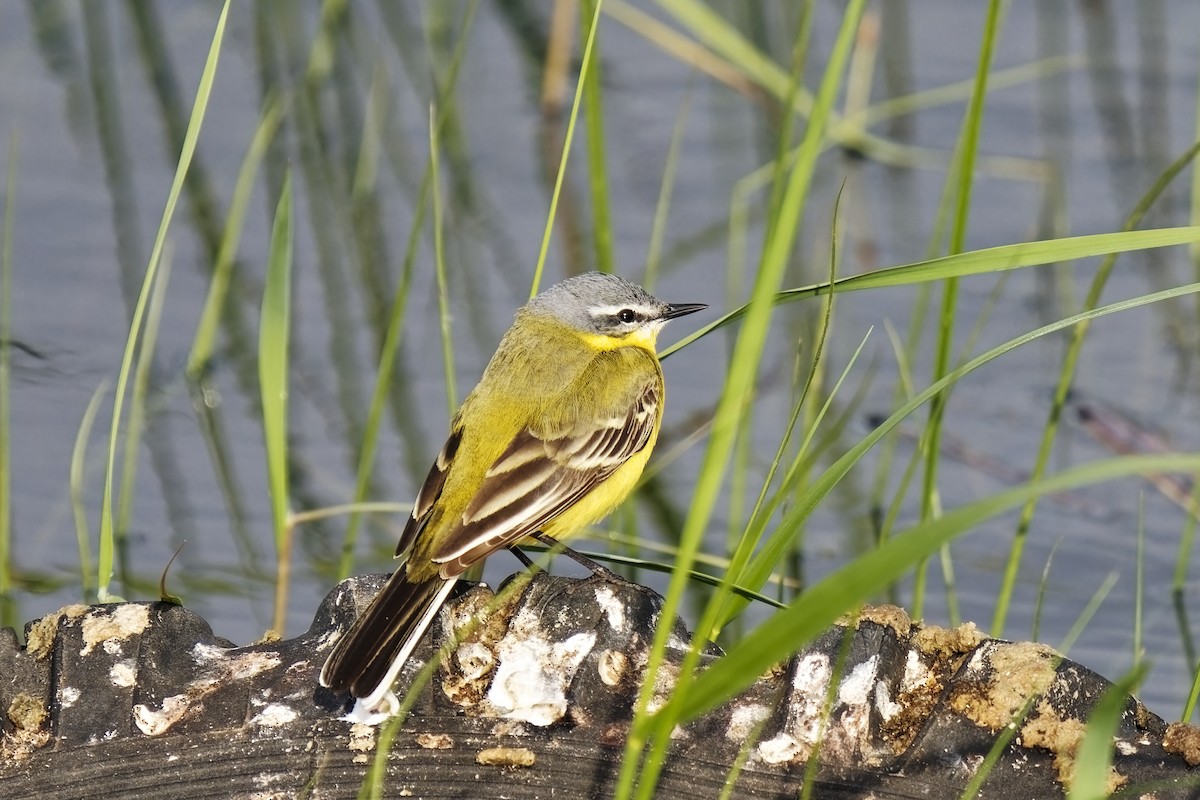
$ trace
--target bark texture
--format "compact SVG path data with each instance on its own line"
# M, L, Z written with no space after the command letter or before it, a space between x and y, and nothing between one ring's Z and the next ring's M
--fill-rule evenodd
M214 635L206 622L185 608L155 602L69 607L27 625L24 649L11 630L0 631L0 797L53 797L191 798L208 797L355 797L374 759L382 728L342 720L348 701L318 686L317 675L332 642L382 584L383 575L344 581L326 598L307 633L294 639L239 647ZM854 626L837 626L721 708L677 731L656 798L715 798L731 779L734 798L795 798L814 748L819 748L814 798L958 798L1006 726L1027 709L979 795L986 798L1065 797L1090 709L1111 684L1041 645L988 640L970 625L951 630L914 625L899 608L869 608ZM387 755L384 795L430 798L601 798L610 796L662 599L646 589L597 577L570 579L538 573L498 608L490 589L475 585L451 601L399 679L398 695L454 630L460 639L419 695ZM1200 737L1191 726L1166 724L1131 697L1125 701L1109 783L1113 791L1157 798L1200 797ZM670 662L653 677L659 699L672 693L688 631L675 619ZM704 662L722 657L714 647Z

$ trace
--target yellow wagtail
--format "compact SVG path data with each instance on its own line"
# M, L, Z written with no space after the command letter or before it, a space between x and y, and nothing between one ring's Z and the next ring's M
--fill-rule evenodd
M336 643L320 674L322 685L358 698L358 708L374 712L389 695L391 684L463 572L492 553L540 533L555 538L566 537L607 515L631 493L656 443L663 412L664 381L654 344L666 321L704 309L704 304L667 304L636 285L610 274L588 273L565 280L539 294L519 311L477 384L452 420L449 436L423 484L395 553L408 556L356 622Z

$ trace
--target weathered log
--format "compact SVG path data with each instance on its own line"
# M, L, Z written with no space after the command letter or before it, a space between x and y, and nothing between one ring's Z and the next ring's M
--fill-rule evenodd
M375 754L378 729L345 721L346 700L318 687L316 675L334 638L381 585L382 575L344 581L326 598L307 633L292 640L239 647L214 635L205 621L183 608L158 602L69 607L28 625L25 649L11 630L0 631L0 797L354 797ZM741 753L746 757L731 797L796 798L813 746L820 745L815 798L907 797L958 798L1002 730L1030 697L1038 698L984 784L981 797L1026 798L1063 796L1090 708L1110 683L1043 646L987 640L970 625L951 630L913 624L899 608L870 608L850 630L837 626L719 710L678 730L655 797L715 797ZM584 798L610 795L661 600L649 590L601 578L569 579L540 574L461 640L419 695L387 758L388 796L441 797ZM1123 792L1153 787L1155 798L1200 797L1200 735L1188 725L1169 726L1131 697L1122 713L1110 786ZM398 682L401 692L441 643L494 600L492 591L478 585L453 600ZM687 633L677 619L669 662L654 678L660 698L672 692ZM838 682L831 713L824 708L835 672ZM845 637L850 637L842 669L836 669Z

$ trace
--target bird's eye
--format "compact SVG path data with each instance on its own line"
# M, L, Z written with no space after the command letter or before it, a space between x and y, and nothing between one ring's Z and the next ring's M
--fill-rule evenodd
M627 324L635 322L637 318L637 314L631 309L623 309L617 313L618 319L623 323Z

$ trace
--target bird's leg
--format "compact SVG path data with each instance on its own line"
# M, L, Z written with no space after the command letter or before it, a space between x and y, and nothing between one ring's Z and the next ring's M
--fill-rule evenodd
M599 563L563 544L556 539L539 531L532 534L531 537L556 552L560 552L575 561L598 577L614 582L627 583L629 582Z
M540 569L517 545L512 545L507 548L512 555L517 558L528 571L533 572L541 571Z
M608 583L629 588L639 593L650 596L657 602L661 602L661 598L652 590L625 578L590 558L568 547L553 537L539 531L528 536L549 548L553 554L562 553L590 571L593 578Z

